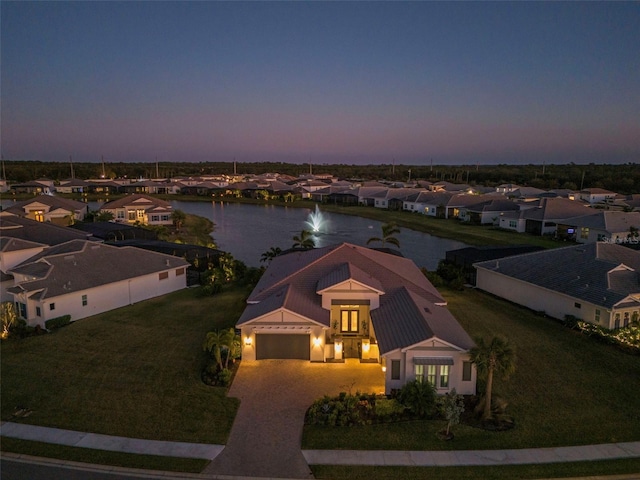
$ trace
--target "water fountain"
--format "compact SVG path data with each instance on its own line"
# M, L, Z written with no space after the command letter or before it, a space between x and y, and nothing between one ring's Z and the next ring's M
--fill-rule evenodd
M326 221L321 211L320 210L318 205L316 205L315 210L308 215L308 219L305 223L311 228L311 232L316 233L320 233L322 228L325 226Z

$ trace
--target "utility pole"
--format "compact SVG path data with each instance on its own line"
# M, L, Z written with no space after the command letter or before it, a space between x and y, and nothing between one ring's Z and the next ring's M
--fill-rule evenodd
M102 178L106 178L106 175L104 162L104 158L105 157L101 156L102 170Z
M583 170L582 175L582 176L580 187L581 192L583 189L584 180L585 176L585 170Z
M433 170L433 160L431 157L430 162L430 172L434 171Z
M543 176L545 175L546 163L544 160L543 162L542 174Z
M408 178L408 182L411 182L411 169L409 169L408 172L409 176Z
M159 170L157 156L155 157L156 163L156 179L157 179L161 178L159 176Z
M72 157L70 154L69 158L70 160L70 164L71 178L73 179L75 178L74 173L73 165L72 161Z

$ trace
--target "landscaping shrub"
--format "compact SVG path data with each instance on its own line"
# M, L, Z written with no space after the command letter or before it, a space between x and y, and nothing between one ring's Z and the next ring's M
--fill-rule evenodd
M315 401L307 411L305 422L311 425L344 426L363 425L380 422L382 420L378 411L378 402L385 402L386 398L382 399L377 397L373 394L359 394L353 395L342 392L336 397L325 396L321 399ZM392 408L388 407L382 406L383 416L388 420L394 417Z
M422 418L432 417L436 411L436 394L435 389L429 382L420 382L415 380L404 385L398 393L397 400L408 409L415 417Z
M59 317L53 318L45 321L45 327L47 330L51 330L59 328L66 325L70 324L71 320L71 315L64 315Z

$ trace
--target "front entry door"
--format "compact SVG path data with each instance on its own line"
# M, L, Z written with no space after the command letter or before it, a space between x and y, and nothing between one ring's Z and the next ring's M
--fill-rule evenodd
M343 338L344 348L344 358L360 358L359 349L359 339L355 338Z

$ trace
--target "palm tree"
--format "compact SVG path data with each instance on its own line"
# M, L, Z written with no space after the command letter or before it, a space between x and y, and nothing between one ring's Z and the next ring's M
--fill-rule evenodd
M514 349L509 343L507 339L501 336L494 336L489 343L485 342L484 338L478 336L475 340L476 346L470 350L470 354L471 362L475 364L480 377L486 379L485 397L484 408L482 416L483 421L492 418L491 405L493 380L494 374L500 375L505 379L515 371L515 362L516 358Z
M203 344L203 349L213 355L216 361L219 370L222 370L224 366L223 366L221 354L221 350L225 343L227 339L225 338L228 334L224 331L212 331L207 333L205 340Z
M387 244L394 245L399 248L400 246L399 240L393 236L400 233L400 230L397 226L395 222L391 222L382 225L382 238L377 237L373 237L367 240L366 244L368 245L374 242L381 242L383 248Z
M0 319L2 326L2 333L0 334L2 338L6 338L9 336L10 330L13 327L17 324L17 314L13 302L7 301L0 304Z
M307 230L302 230L301 235L293 237L294 245L293 243L292 248L300 247L304 249L311 249L315 248L315 241L311 232Z
M183 211L179 210L174 210L171 215L172 220L176 230L180 230L182 226L186 219L186 215Z
M272 247L267 251L262 254L261 259L260 261L264 263L265 262L271 262L271 260L282 253L282 252L281 248L277 247Z

